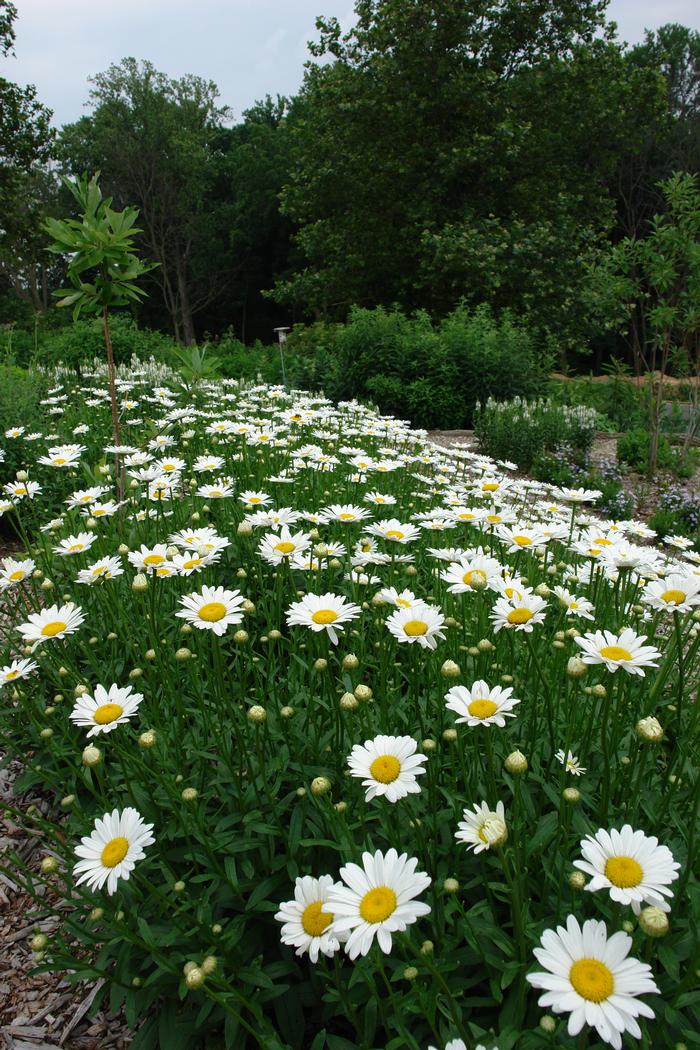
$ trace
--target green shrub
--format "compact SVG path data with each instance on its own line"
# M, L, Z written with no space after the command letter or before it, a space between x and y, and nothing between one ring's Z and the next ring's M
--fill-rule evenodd
M650 436L648 431L640 427L629 431L620 437L617 448L618 461L633 470L642 473L647 472L649 463L649 454ZM662 433L659 437L658 456L657 464L660 469L673 469L677 458L667 438Z
M550 398L559 404L572 406L580 405L595 409L602 417L598 428L614 431L626 431L642 426L647 413L643 392L633 383L616 373L606 380L595 382L592 377L579 377L569 380L551 380L549 387Z
M102 323L100 319L84 319L48 335L42 340L39 350L39 362L42 367L49 368L61 363L65 366L79 371L82 365L96 358L105 359L105 349ZM128 363L134 357L146 360L152 357L160 361L168 361L171 349L176 345L171 337L152 330L139 328L129 315L115 314L110 317L110 324L115 361L118 365Z
M561 449L566 446L572 451L572 461L581 465L586 463L596 429L597 415L593 409L557 405L545 399L529 402L522 398L501 403L489 398L485 406L478 408L475 420L475 431L481 450L496 458L511 460L524 470L530 470L536 463L549 480L566 481L566 472L556 477L552 474L551 454L563 460ZM550 454L548 467L546 452Z

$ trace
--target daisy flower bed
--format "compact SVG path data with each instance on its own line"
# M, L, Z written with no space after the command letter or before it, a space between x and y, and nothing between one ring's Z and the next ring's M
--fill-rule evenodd
M18 419L4 441L24 443L25 469L4 481L0 510L25 543L22 552L0 563L0 712L4 751L24 764L19 787L40 791L52 804L52 820L35 810L11 814L44 844L41 862L31 869L10 853L0 864L35 899L35 921L58 917L54 932L32 939L37 969L66 971L74 981L104 980L93 1006L124 1011L136 1050L355 1050L534 1050L550 1046L676 1048L700 1046L699 744L700 558L680 536L660 550L640 521L600 521L588 508L596 493L553 488L514 477L512 465L460 450L448 455L408 425L358 404L227 380L185 391L174 377L136 365L118 377L122 444L114 446L105 376L98 370L54 378L42 431L28 434Z

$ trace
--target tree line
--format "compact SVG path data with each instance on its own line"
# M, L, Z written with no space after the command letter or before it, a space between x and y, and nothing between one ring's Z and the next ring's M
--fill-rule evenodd
M192 75L175 79L130 56L91 79L88 114L57 130L34 91L0 80L0 324L47 312L51 291L63 282L62 261L47 254L44 219L70 213L71 202L59 178L100 171L102 188L118 208L137 206L143 254L158 264L145 280L149 298L132 308L140 324L169 331L184 344L232 330L243 342L271 338L272 328L285 323L344 320L352 306L394 305L444 318L460 303L510 311L531 329L538 342L567 361L592 344L598 357L619 348L619 303L614 301L609 259L619 243L644 236L667 203L659 184L677 172L698 173L700 157L700 34L678 24L665 25L631 48L622 44L601 0L355 0L356 25L344 35L336 19L320 18L300 91L293 98L266 97L234 122L214 83ZM12 52L16 11L8 0L0 0L0 50Z

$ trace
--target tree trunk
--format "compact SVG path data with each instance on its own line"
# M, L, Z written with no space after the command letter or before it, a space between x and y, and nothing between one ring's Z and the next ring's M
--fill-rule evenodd
M103 309L103 327L105 343L107 352L108 374L108 380L112 419L112 431L114 446L119 447L121 443L116 388L116 374L109 321L108 310L106 305ZM119 453L115 453L114 457L117 497L118 503L123 500L124 487Z
M196 341L188 287L186 277L184 260L178 256L176 267L181 328L183 339L185 345L193 345Z

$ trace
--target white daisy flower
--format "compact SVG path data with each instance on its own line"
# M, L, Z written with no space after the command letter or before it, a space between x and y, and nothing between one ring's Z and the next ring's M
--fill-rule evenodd
M281 904L275 918L282 923L281 938L282 943L297 948L296 955L300 956L308 953L311 963L316 963L320 954L330 958L340 949L340 941L332 926L335 915L324 907L327 903L329 893L333 889L342 889L342 884L336 884L330 875L324 875L317 879L310 876L297 877L295 881L294 899Z
M490 582L501 575L502 567L498 560L487 555L479 555L471 557L465 556L457 562L452 564L441 573L441 579L448 584L447 590L453 593L466 593L470 591L482 589L488 586Z
M562 748L556 752L555 757L560 763L566 767L566 771L572 775L579 776L586 773L586 769L580 765L578 757L573 754L570 750L565 753Z
M411 609L414 605L422 603L422 599L417 599L415 594L409 589L405 589L399 593L395 587L387 587L379 591L377 597L383 601L397 608Z
M76 855L81 858L73 868L77 886L86 881L90 890L101 889L106 883L108 895L114 894L119 878L128 879L137 862L145 856L145 848L156 841L151 833L153 825L144 823L138 811L130 806L120 812L116 808L95 821L95 826L91 835L82 838L75 850Z
M366 509L350 504L334 504L320 512L320 520L325 523L338 522L345 524L349 524L369 518L370 514Z
M594 835L589 835L581 842L582 860L575 860L573 865L593 877L586 887L589 892L607 888L612 900L624 905L631 905L635 914L639 915L642 904L648 904L667 912L671 908L664 898L674 896L669 884L678 878L679 863L674 860L671 851L654 837L650 837L626 824L620 830L612 829L608 831L601 829Z
M90 548L96 540L96 536L94 533L83 532L67 537L59 541L59 545L53 548L54 553L63 556L73 555L82 553Z
M655 661L661 656L660 652L652 646L646 646L642 644L647 638L636 634L632 628L626 628L618 635L608 630L591 632L582 637L575 637L575 642L584 650L581 658L584 663L593 665L602 664L612 673L621 668L629 673L644 677L643 667L658 667Z
M36 563L31 558L20 561L12 558L4 558L0 570L0 591L10 587L15 586L29 577L36 567Z
M457 723L466 723L470 727L494 724L504 728L506 717L515 717L512 709L522 701L512 696L513 688L490 687L484 680L478 680L469 688L460 685L452 687L445 695L446 707L458 714Z
M218 552L209 552L204 548L200 548L199 552L191 551L186 551L175 555L172 559L172 564L180 576L188 576L195 572L201 572L204 568L217 562L219 557Z
M365 532L379 537L390 542L403 545L416 540L420 537L420 530L411 524L406 524L401 522L395 518L390 519L384 519L365 527Z
M531 547L536 548L543 545L547 542L547 537L540 529L516 525L512 527L501 525L496 528L496 535L508 545L507 549L508 553L514 553Z
M378 850L373 854L364 851L361 866L351 863L340 869L340 875L345 885L332 889L328 896L328 907L334 913L333 929L338 936L350 932L344 949L351 959L368 953L376 937L380 949L387 954L392 950L392 933L402 932L419 918L430 913L430 906L414 899L430 886L431 880L427 873L415 871L419 861L404 854L398 855L396 849L392 848L385 854Z
M569 915L565 926L542 933L541 946L534 949L535 958L546 970L526 975L532 987L545 990L538 1000L539 1005L558 1014L569 1013L568 1032L570 1036L579 1035L585 1023L595 1028L600 1038L617 1050L622 1050L622 1033L629 1032L636 1040L642 1036L636 1017L654 1018L654 1011L636 997L644 994L659 993L648 965L628 956L633 940L621 930L608 937L605 923L594 919L587 920L581 929L576 917Z
M234 591L204 585L201 592L195 592L180 598L180 604L184 607L176 612L175 616L183 619L200 629L209 630L221 637L230 626L241 622L243 618L242 607L245 601L238 590Z
M266 492L251 490L247 490L240 493L238 498L249 508L260 506L266 506L272 502L272 498Z
M38 669L38 664L30 659L25 658L13 660L10 664L0 668L0 686L13 682L19 679L27 677Z
M566 616L579 616L585 619L593 620L594 605L585 598L576 596L561 586L555 586L552 591L566 610Z
M258 554L272 565L278 565L283 562L303 554L311 546L311 539L309 534L302 532L292 533L286 525L281 527L279 533L274 532L263 537L258 547Z
M502 845L507 841L508 833L503 802L499 801L495 811L490 808L487 802L483 801L479 804L475 804L473 810L467 808L463 810L463 821L459 822L457 831L454 836L456 840L465 844L477 854L488 849Z
M347 759L352 777L362 778L362 784L366 789L365 800L370 801L376 797L384 797L392 804L408 794L421 792L416 777L425 773L423 764L428 758L422 754L416 754L418 743L410 736L380 736L366 740L364 745L355 745Z
M345 597L328 592L322 595L307 594L298 602L292 603L285 613L288 625L306 626L316 633L326 630L332 644L337 646L338 640L337 630L344 631L344 624L357 618L362 610L358 605L348 602Z
M123 574L123 568L120 559L115 556L101 558L86 568L79 571L76 577L76 582L83 584L94 584L104 580L115 578Z
M494 627L494 632L497 633L503 628L531 633L534 626L544 622L547 605L546 600L532 593L521 598L514 595L512 599L501 597L496 600L490 614Z
M78 726L89 727L88 738L99 734L111 732L116 726L127 721L136 714L144 695L132 692L132 686L120 687L113 683L107 691L102 685L96 685L93 696L85 694L77 699L69 717Z
M68 635L74 633L85 620L81 608L70 602L61 606L55 605L35 613L29 614L28 622L18 626L17 630L27 643L34 643L33 648L50 639L62 639Z
M386 621L387 628L398 641L411 644L416 643L423 648L436 649L437 641L444 639L443 627L445 618L440 609L423 602L419 602L408 608L400 608L390 615Z
M644 589L640 600L651 608L665 612L680 612L685 613L700 605L700 578L694 575L671 573L662 581L658 580L649 582Z

